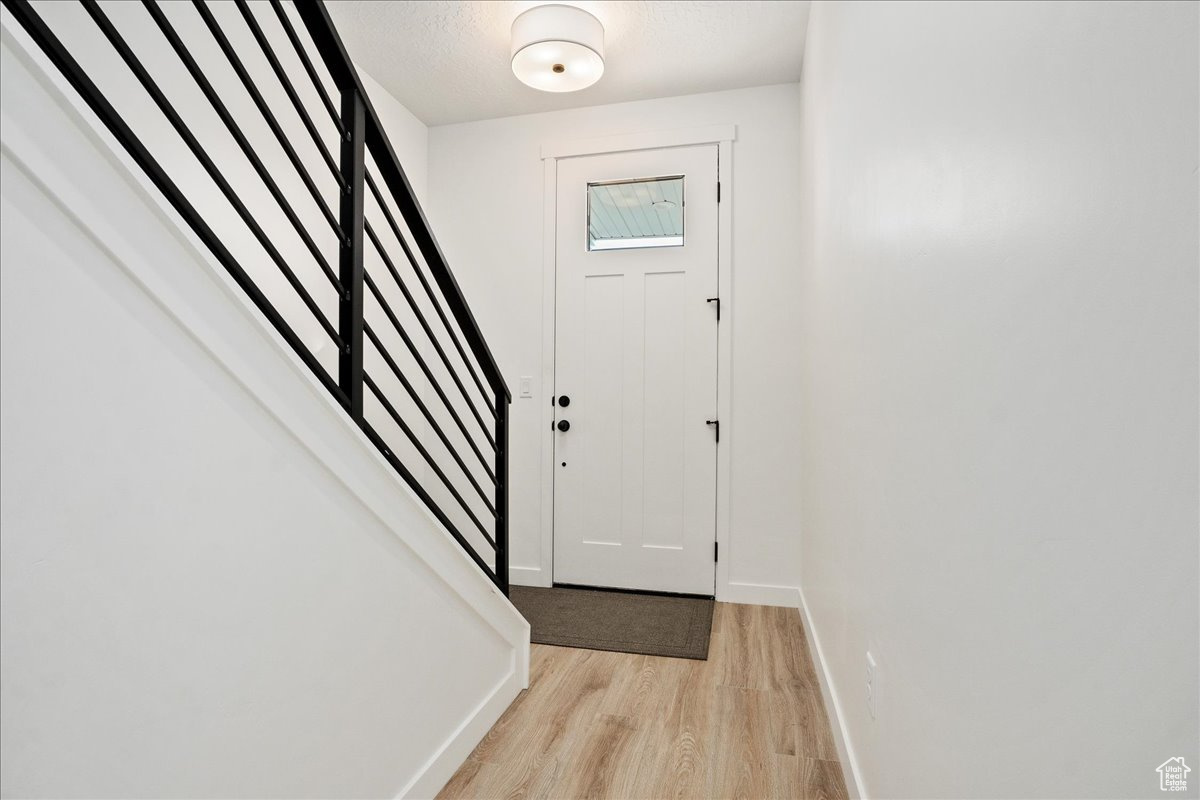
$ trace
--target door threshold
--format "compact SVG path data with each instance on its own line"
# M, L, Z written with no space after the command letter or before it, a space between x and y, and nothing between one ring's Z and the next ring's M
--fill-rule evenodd
M715 600L715 594L700 594L637 589L583 585L553 582L551 588L557 588L598 591L654 596L675 597L695 599Z

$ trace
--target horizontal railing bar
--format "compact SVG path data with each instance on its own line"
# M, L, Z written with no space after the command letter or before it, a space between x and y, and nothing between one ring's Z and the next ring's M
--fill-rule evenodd
M440 440L474 488L493 516L497 513L495 507L459 454L433 416L419 394L404 375L368 323L364 322L364 333L376 348L391 371L400 382Z
M489 397L489 393L483 384L441 307L406 241L398 225L386 204L379 189L368 170L365 175L367 184L382 212L386 221L400 245L455 348L470 374L491 414L495 417L496 409Z
M364 371L363 378L364 384L369 388L388 414L407 436L413 446L423 458L470 519L493 548L495 548L495 542L483 524L419 439L399 414L372 378Z
M337 332L305 287L299 280L228 182L224 177L137 57L98 5L96 0L81 0L84 7L153 100L237 212L309 310L340 349L343 343Z
M271 0L271 4L290 42L297 53L304 69L308 75L327 111L342 137L347 138L349 134L323 83L318 76L309 56L284 10L279 0Z
M346 399L334 380L283 317L257 286L207 223L83 69L46 25L27 0L4 0L4 4L107 128L122 145L175 210L191 228L257 308L275 328L296 354L338 402L345 405Z
M324 274L336 291L341 292L343 287L323 254L270 174L221 99L164 14L156 0L143 0L143 4L214 109L281 209L318 264Z
M322 2L302 2L295 6L334 80L343 91L353 88L363 99L367 121L366 134L366 148L372 153L384 182L389 187L403 218L408 221L415 242L448 304L453 315L495 392L511 400L511 396L495 359L451 271L400 163L388 140L380 119Z
M344 193L348 193L350 189L340 171L339 166L324 143L312 120L265 35L245 0L234 0L237 5L251 32L292 104L320 154Z
M193 0L194 5L236 73L291 163L297 172L325 218L332 228L340 241L345 239L346 235L307 169L296 152L293 146L236 52L207 7L205 0Z
M493 356L456 280L453 276L425 218L413 195L411 208L406 211L402 196L397 198L397 202L405 219L416 219L417 223L409 225L414 239L426 262L431 265L431 272L450 308L479 363L484 367L490 384L495 392L504 394L508 398L512 397ZM400 181L398 161L387 168L377 155L383 147L387 147L386 153L390 153L390 146L386 142L380 129L370 126L367 130L367 145L383 176L392 171L395 177L389 179L385 176L383 181L394 184Z
M495 449L495 443L491 433L475 405L472 401L465 387L436 338L392 261L368 221L364 220L365 232L379 254L386 268L400 289L426 335L458 389L489 443Z
M364 281L393 327L409 351L456 424L465 439L477 457L492 481L495 482L496 477L459 415L450 402L444 391L436 380L424 359L374 282L369 273L364 273Z
M389 463L405 481L468 555L484 572L491 581L496 582L496 572L483 561L474 548L458 530L427 492L392 451L384 439L370 424L363 420L360 427Z

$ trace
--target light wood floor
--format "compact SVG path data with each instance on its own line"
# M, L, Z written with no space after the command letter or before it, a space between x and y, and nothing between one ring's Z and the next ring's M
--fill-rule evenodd
M657 800L661 798L779 798L789 800L846 797L846 788L798 610L718 603L716 607L708 661L699 661L533 645L530 688L519 696L442 791L438 798L618 798L622 800Z

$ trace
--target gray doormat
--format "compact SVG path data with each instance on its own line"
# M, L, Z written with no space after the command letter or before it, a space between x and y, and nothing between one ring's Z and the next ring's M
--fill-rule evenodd
M707 659L714 603L711 599L635 594L622 592L565 588L542 588L510 586L510 600L531 624L531 639L535 643L581 648L703 660Z

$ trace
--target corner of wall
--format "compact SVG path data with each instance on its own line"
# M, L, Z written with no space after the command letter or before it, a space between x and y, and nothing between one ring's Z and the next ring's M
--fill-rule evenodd
M420 203L427 213L429 204L428 185L429 164L428 147L428 127L399 101L378 81L360 66L355 65L364 87L382 122L385 132Z
M848 768L843 770L849 797L864 800L868 797L848 728L846 724L840 700L833 683L832 677L818 633L802 589L796 590L798 598L798 608L801 615L807 638L811 644L822 695L841 763Z

